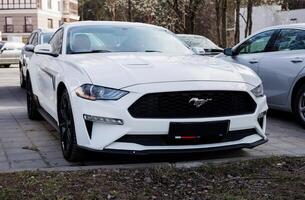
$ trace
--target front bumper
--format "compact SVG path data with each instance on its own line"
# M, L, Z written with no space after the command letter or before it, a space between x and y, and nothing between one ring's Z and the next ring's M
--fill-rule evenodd
M134 86L126 89L131 92L118 101L90 101L82 99L76 96L74 92L71 93L71 101L76 129L77 142L80 147L96 151L111 152L118 152L145 153L160 153L165 152L169 153L176 152L198 152L242 148L252 148L267 141L265 133L266 123L266 116L264 116L263 123L259 123L258 116L267 111L266 97L255 98L250 92L248 92L256 102L257 107L254 113L246 115L229 116L225 117L203 118L171 119L145 119L133 118L128 111L129 106L131 105L144 94L149 93L168 91L185 91L194 90L194 82L184 82L182 83L169 83L149 84ZM244 130L255 130L255 133L246 136L233 141L228 141L204 144L178 145L172 145L162 144L158 145L142 144L136 141L130 141L126 142L121 140L124 136L155 136L159 135L164 136L168 135L169 126L170 122L202 122L221 121L223 120L230 120L229 132ZM227 90L250 91L253 87L243 83L234 83L222 84L224 83L196 82L196 90ZM117 119L123 119L124 125L118 125L94 122L88 134L88 127L85 122L84 118L84 114Z

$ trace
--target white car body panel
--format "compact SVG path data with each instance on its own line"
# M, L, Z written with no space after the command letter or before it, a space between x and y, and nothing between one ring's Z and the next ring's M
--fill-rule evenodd
M266 141L265 129L266 117L262 128L258 122L258 116L267 111L266 97L256 97L251 93L252 89L259 85L261 81L253 71L241 65L231 63L218 59L193 55L171 55L160 53L101 53L68 55L63 48L63 53L56 57L34 54L30 62L29 70L34 94L38 97L40 106L55 119L58 125L57 103L57 91L59 84L64 84L68 91L70 98L76 130L77 142L79 146L93 150L129 150L133 151L182 149L198 149L214 147L221 147L242 144L249 144L261 141ZM248 93L256 103L257 107L254 113L247 115L207 118L151 119L145 119L133 118L128 111L129 107L142 96L149 93L184 91L199 91L210 90L243 91ZM195 145L145 146L133 143L115 142L124 135L168 135L169 122L201 122L220 121L222 120L230 120L230 131L249 129L257 130L257 135L246 137L239 141L210 144ZM130 91L127 95L116 101L89 101L77 96L75 90L83 84L92 84ZM94 122L91 139L88 135L83 114L120 119L124 120L124 125L114 125ZM101 25L106 24L138 26L143 25L135 23L101 22L83 22L64 25L65 32L63 42L64 48L66 43L66 32L70 27L91 24Z

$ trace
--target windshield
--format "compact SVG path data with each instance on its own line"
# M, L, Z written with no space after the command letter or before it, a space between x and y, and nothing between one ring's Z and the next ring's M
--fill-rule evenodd
M41 44L48 43L53 34L54 33L42 33L41 36Z
M3 47L4 43L2 42L0 42L0 49Z
M68 30L67 43L67 54L98 52L157 52L179 54L191 54L191 51L178 39L172 34L168 31L163 29L157 28L134 26L117 26L95 25L90 25L86 26L73 27Z
M206 49L219 49L219 47L210 40L202 36L184 35L179 35L178 38L179 38L184 42L190 47L200 47Z

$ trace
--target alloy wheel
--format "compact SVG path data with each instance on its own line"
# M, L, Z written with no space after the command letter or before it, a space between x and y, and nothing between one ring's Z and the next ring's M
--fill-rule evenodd
M73 128L72 120L73 120L72 116L72 112L70 106L68 98L67 99L66 95L63 95L62 99L60 103L60 113L61 119L60 126L61 138L61 142L62 148L64 152L69 152L70 148L71 148L72 138L72 134L71 132Z

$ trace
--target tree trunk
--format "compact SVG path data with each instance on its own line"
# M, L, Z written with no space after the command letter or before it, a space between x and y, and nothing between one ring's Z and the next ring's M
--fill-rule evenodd
M132 5L131 0L128 0L128 21L131 22L132 20Z
M252 0L248 0L247 9L247 19L245 33L245 37L249 36L250 34L251 36L252 30L252 24L253 26L252 17L253 6L253 2Z
M220 25L221 20L220 19L220 0L215 0L215 4L216 20L216 28L217 40L217 44L220 45L221 41Z
M223 48L227 47L227 15L226 17L227 11L227 0L222 0L222 40L221 44L222 42L222 47L225 47Z
M235 40L235 44L239 43L240 39L240 24L239 20L240 10L240 6L241 0L236 0L236 4L235 17L235 37L234 35Z

